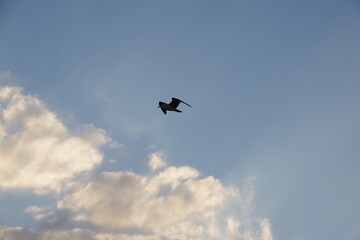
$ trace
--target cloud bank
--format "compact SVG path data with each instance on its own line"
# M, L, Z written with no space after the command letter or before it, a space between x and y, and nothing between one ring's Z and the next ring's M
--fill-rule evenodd
M105 144L114 145L104 130L88 125L82 127L81 133L73 133L64 125L54 112L50 111L43 102L34 96L22 94L22 88L12 87L1 87L0 92L0 188L12 190L30 190L37 194L54 194L59 196L54 208L44 208L40 206L30 206L24 210L24 214L32 214L36 223L34 228L0 226L0 239L9 240L23 240L64 239L79 240L83 239L110 240L224 240L242 239L247 240L272 240L271 225L267 219L252 217L247 213L253 197L253 180L248 184L248 189L241 194L237 188L224 185L220 180L210 176L202 176L198 170L188 166L168 166L161 151L148 154L150 172L146 174L138 174L130 171L106 172L90 177L93 170L103 162L103 156L99 148Z
M130 172L105 172L85 188L70 195L60 202L58 206L79 213L75 220L89 222L106 231L121 230L140 233L151 233L168 238L175 234L177 239L188 239L179 237L185 235L207 235L211 237L217 235L215 227L217 212L227 201L238 194L236 189L224 187L218 180L212 177L200 178L198 171L189 167L169 167L153 177L146 177ZM186 227L186 231L181 230L186 226L192 226L192 232Z

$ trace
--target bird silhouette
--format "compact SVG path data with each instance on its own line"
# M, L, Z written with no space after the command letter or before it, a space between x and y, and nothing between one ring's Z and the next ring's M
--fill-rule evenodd
M164 114L167 114L167 110L168 111L182 112L182 111L177 109L180 103L183 103L191 107L189 104L181 100L176 98L172 98L172 100L169 104L159 101L159 106L157 107L160 107Z

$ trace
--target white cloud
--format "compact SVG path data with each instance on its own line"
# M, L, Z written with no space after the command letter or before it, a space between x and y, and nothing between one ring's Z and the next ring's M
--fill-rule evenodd
M105 130L97 128L91 124L86 124L88 125L84 125L81 132L82 132L82 136L83 140L89 143L93 146L95 147L99 147L105 144L110 143L111 143L111 146L121 146L116 143L117 142L112 141L112 139L108 137L105 131Z
M227 234L229 239L238 239L240 235L239 229L240 225L240 222L236 219L232 217L228 217L226 221Z
M155 170L166 167L167 164L165 158L165 154L161 152L156 152L149 155L150 160L149 160L148 164L151 170Z
M260 219L257 221L259 221L261 229L261 240L273 240L272 232L271 227L270 221L267 219Z
M84 136L77 136L71 133L62 123L53 112L51 112L37 97L23 95L21 89L16 87L2 87L0 90L0 157L1 161L0 172L0 188L27 189L32 189L38 192L46 192L50 190L57 191L61 190L71 179L79 174L87 172L93 169L102 162L103 158L97 147L109 141L103 130L90 126L85 126L84 131Z
M199 172L189 167L168 167L154 177L147 177L130 172L105 172L85 188L70 195L58 204L60 209L68 209L78 214L76 220L90 223L105 231L121 230L125 231L134 231L138 233L150 233L170 239L192 239L196 236L206 237L213 237L218 234L217 225L217 216L222 207L231 199L238 196L237 189L223 186L220 181L212 177L199 178Z
M258 219L248 216L249 212L245 210L246 216L242 216L238 211L248 207L247 202L249 198L245 192L240 195L236 188L225 186L217 179L211 176L202 178L196 169L187 166L179 167L170 166L153 176L138 175L132 172L104 172L82 189L78 188L58 202L57 209L51 210L32 206L27 208L27 212L33 213L40 226L40 230L35 230L20 228L0 228L0 239L14 240L31 239L37 240L50 239L62 239L131 240L154 240L158 239L169 240L204 240L273 240L269 219ZM246 188L253 181L246 181ZM241 206L231 204L243 204Z

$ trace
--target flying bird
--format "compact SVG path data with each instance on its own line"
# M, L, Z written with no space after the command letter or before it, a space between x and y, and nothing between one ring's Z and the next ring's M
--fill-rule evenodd
M183 103L191 107L189 104L181 100L176 98L172 98L172 101L168 104L160 101L159 104L159 106L164 113L165 115L168 111L183 112L177 109L177 108L180 103Z

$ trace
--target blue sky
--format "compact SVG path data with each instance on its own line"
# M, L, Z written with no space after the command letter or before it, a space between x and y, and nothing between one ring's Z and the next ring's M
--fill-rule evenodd
M74 233L75 227L97 239L150 239L158 237L173 239L168 232L162 232L163 222L125 223L114 219L114 225L99 220L97 213L80 204L78 209L69 207L80 194L102 195L94 186L116 186L120 193L129 187L124 180L117 185L112 180L126 178L155 180L168 173L174 178L166 186L180 182L191 189L214 196L227 192L219 207L213 201L211 210L205 210L193 201L188 214L175 219L166 227L179 234L177 239L222 239L212 232L226 233L229 239L251 239L247 233L258 239L359 239L360 192L356 189L359 182L360 130L359 92L360 88L360 5L358 1L318 1L197 1L58 1L0 1L0 83L3 90L1 107L0 150L4 169L12 162L30 161L35 167L24 168L24 177L33 175L41 165L44 172L57 179L50 185L35 181L26 185L18 175L3 175L0 187L0 215L1 234L10 239L26 239L29 233L41 240L45 230L57 235L60 231L71 239L82 239ZM170 113L165 116L157 107L158 101L170 101L171 97L178 97L194 107L179 106L183 113ZM41 157L22 157L21 143L39 142L38 135L45 141L40 145L33 146ZM214 227L206 217L195 222L190 221L192 214L204 214L212 210L220 227L227 221L227 228ZM119 211L128 203L117 195L113 199L101 199ZM208 227L206 231L182 236L179 229L190 228L197 224ZM49 227L52 217L65 216L65 226ZM165 164L162 169L149 170L148 162L156 158ZM36 120L50 123L35 133L29 128ZM144 197L153 199L148 185L139 185ZM11 115L12 107L24 103L23 114ZM134 200L140 210L150 215L151 209ZM68 175L58 175L53 166L66 168ZM77 149L67 149L68 139L75 139ZM65 144L47 145L50 136ZM171 175L174 166L187 180ZM210 193L200 180L217 189ZM78 158L84 160L74 168L70 163ZM12 227L20 227L18 236ZM170 191L167 200L176 196ZM53 153L66 149L63 155ZM81 216L79 209L88 213ZM77 187L64 188L66 184ZM233 190L237 193L234 201ZM219 210L222 204L226 209Z

